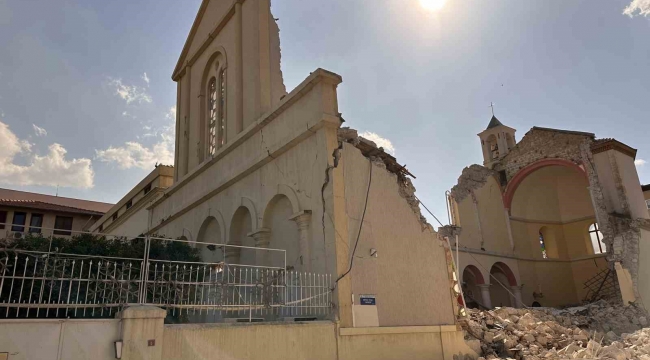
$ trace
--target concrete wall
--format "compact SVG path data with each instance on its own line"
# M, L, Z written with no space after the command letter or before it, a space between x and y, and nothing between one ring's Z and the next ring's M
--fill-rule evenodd
M165 325L165 332L162 359L176 360L195 359L232 359L299 360L308 359L337 360L367 359L371 360L408 359L452 359L455 354L466 354L476 357L463 341L463 332L457 330L455 326L431 326L347 329L339 328L333 322L315 322L288 324L275 323L263 324L237 324Z
M84 360L88 359L99 360L110 360L115 359L113 342L119 339L119 321L114 319L90 320L47 320L39 319L27 320L23 319L9 320L0 320L0 353L8 351L10 360Z
M650 229L646 228L640 230L639 253L639 270L638 274L639 278L638 287L638 292L641 297L641 301L646 310L650 310Z
M332 360L336 359L336 337L335 324L328 322L296 324L212 324L190 325L165 325L163 359L176 360L189 359L266 359L270 360L299 359L315 359Z
M376 295L379 326L399 326L453 324L454 320L449 282L443 244L429 228L423 228L419 218L401 195L396 175L373 163L351 144L344 143L339 164L345 176L345 210L348 221L347 244L340 245L354 249L364 208L369 179L369 166L373 167L372 180L363 224L358 242L353 267L350 275L352 280L351 291L357 305L361 294ZM377 257L370 256L371 249L377 250Z

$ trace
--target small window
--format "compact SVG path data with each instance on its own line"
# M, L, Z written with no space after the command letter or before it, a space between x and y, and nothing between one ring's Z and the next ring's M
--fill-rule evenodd
M7 218L7 212L5 211L0 211L0 229L5 229L5 226Z
M112 221L116 221L118 218L118 212L116 211L112 216Z
M145 186L144 189L144 193L145 195L149 193L150 192L152 187L151 184L149 184Z
M597 223L593 223L589 228L589 234L593 249L595 254L599 254L606 253L606 246L603 240L603 235L600 231Z
M648 200L645 200L647 208L650 209L650 199L646 199Z
M20 232L24 232L25 228L24 226L26 221L26 213L24 212L15 212L14 214L12 226L11 231Z
M72 234L71 230L72 230L73 217L60 216L56 216L55 223L55 227L54 234L57 235L64 235L68 236Z
M29 232L32 233L41 233L42 226L43 220L43 214L36 214L32 213L30 221L30 225Z
M549 258L548 257L545 245L544 237L540 229L539 234L539 241L542 253L543 258L545 259Z
M127 210L131 208L133 203L132 204L132 200L129 200L126 204L126 208Z

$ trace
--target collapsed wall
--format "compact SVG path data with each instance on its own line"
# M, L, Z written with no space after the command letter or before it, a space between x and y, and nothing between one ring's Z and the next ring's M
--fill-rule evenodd
M464 168L460 176L456 185L451 190L451 195L457 202L461 202L475 190L486 184L489 176L496 176L496 172L484 166L474 164Z
M511 358L531 360L544 359L573 359L577 358L650 359L650 329L642 329L648 325L647 313L635 305L626 306L616 305L601 301L583 306L565 309L541 308L518 309L512 308L499 308L487 311L468 309L469 316L461 323L467 334L466 338L486 359L503 358Z
M374 142L358 135L358 131L348 127L342 127L338 129L338 138L340 142L350 143L360 150L365 157L369 158L372 163L396 175L399 186L399 193L401 197L405 199L414 213L418 218L422 227L422 231L428 229L433 232L433 228L422 214L420 207L420 202L415 195L416 189L409 177L414 177L405 167L397 162L396 158L386 152Z

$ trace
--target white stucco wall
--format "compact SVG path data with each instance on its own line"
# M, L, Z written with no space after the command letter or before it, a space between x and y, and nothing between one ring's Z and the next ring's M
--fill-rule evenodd
M5 352L10 353L9 360L84 360L88 359L99 360L110 360L115 359L113 342L119 339L119 320L113 319L88 320L40 319L22 319L10 320L2 319L0 323L0 353Z
M400 194L396 175L374 164L368 203L351 273L353 293L357 304L360 294L376 294L379 326L439 325L454 323L450 286L443 244L431 230L423 229L418 217ZM348 223L348 246L351 252L354 248L363 211L368 185L370 161L354 146L344 143L339 166L343 166L345 178L345 200ZM377 257L370 257L371 248L377 250Z

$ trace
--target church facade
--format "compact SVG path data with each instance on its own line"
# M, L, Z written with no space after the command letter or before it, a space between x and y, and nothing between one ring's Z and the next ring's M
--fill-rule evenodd
M317 68L291 92L285 91L280 66L279 29L271 13L269 0L203 0L172 77L177 84L176 150L172 184L147 199L146 234L189 241L200 249L203 262L279 268L309 274L326 274L332 278L330 311L317 319L336 322L341 357L368 358L431 358L448 357L451 351L473 353L463 342L463 333L457 323L458 307L450 251L421 214L408 171L381 148L357 135L355 130L341 127L344 121L338 109L337 90L343 78L332 72ZM286 254L283 259L264 249L281 249ZM224 252L214 251L215 244L231 245ZM119 234L136 237L139 233Z
M483 165L472 165L464 170L455 187L448 193L449 207L453 224L461 229L457 241L464 293L468 304L488 308L500 306L567 306L603 298L616 298L648 307L648 264L650 237L650 224L648 212L634 163L636 150L614 139L598 139L590 133L534 127L517 142L514 129L503 124L494 115L488 126L479 136L484 160Z

